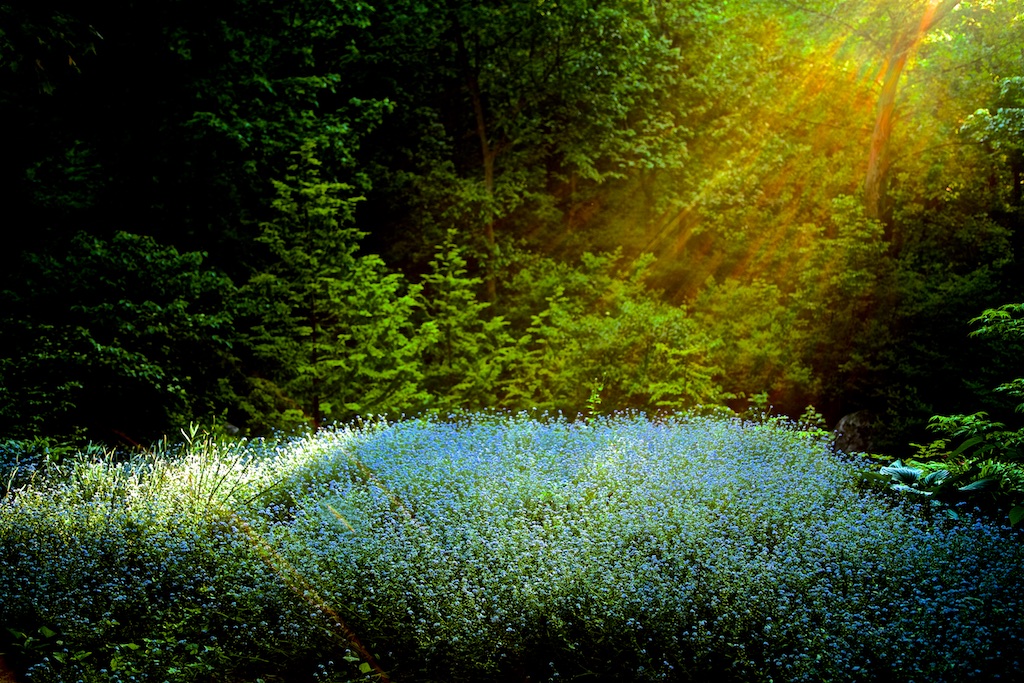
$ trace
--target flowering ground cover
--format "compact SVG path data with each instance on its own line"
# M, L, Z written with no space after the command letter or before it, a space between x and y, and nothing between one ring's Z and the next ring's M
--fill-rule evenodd
M777 421L753 423L724 418L623 416L574 421L551 417L480 415L352 425L286 441L219 444L192 435L180 449L128 459L82 455L25 476L8 467L0 513L0 622L7 627L0 650L27 681L405 681L668 680L677 681L901 681L1020 680L1024 647L1024 546L1010 531L966 514L954 521L859 487L857 467L831 451L825 434Z

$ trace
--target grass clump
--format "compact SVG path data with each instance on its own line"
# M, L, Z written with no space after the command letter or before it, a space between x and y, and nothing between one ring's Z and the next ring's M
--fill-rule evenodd
M18 650L29 680L206 680L231 681L392 679L402 681L605 679L609 680L862 681L946 681L1018 679L1024 634L1023 547L1007 530L964 513L959 520L921 517L914 507L860 490L855 468L832 453L822 434L778 422L757 424L719 418L618 416L575 422L552 418L480 415L455 420L428 419L350 426L284 442L199 447L125 463L84 458L9 495L0 509L0 622L13 625L9 651Z

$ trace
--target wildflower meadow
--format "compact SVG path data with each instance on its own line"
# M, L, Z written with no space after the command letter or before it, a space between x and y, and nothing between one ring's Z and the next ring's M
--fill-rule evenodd
M780 420L752 422L727 417L619 415L576 420L526 413L357 422L302 437L226 442L192 431L180 445L136 455L90 452L42 461L24 453L0 463L0 650L20 681L47 682L510 681L964 681L1021 680L1024 651L1024 547L1013 531L963 509L951 516L861 484L860 465L832 449L828 433Z

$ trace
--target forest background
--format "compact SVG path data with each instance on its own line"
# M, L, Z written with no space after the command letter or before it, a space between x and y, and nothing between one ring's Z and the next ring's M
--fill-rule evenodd
M996 387L1024 374L1024 344L1018 335L972 336L972 322L986 309L1024 300L1024 9L1020 0L669 0L370 0L87 1L0 4L0 109L6 134L0 164L7 256L0 277L0 434L5 438L147 443L194 421L253 435L307 428L368 414L395 416L480 409L659 410L766 407L796 417L813 405L830 425L843 415L866 408L876 424L875 448L897 454L925 438L930 416L985 411L992 420L1013 421L1016 399Z

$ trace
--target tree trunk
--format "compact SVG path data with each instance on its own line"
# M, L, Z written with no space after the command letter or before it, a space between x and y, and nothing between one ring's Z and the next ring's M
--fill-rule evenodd
M896 97L899 80L909 57L909 49L903 49L888 62L876 109L876 120L871 139L867 173L865 179L865 209L868 217L889 224L888 207L888 174L890 163L890 144L895 118Z
M466 87L468 91L473 109L476 133L479 140L484 174L484 185L486 201L484 227L484 241L491 263L486 264L487 274L485 280L488 301L496 301L496 283L493 271L493 261L496 254L495 221L493 202L494 198L495 162L498 152L498 146L490 142L485 110L477 72L472 63L457 16L453 10L452 14L452 24L455 34L457 47Z
M888 176L890 168L890 144L896 116L896 101L900 78L913 51L925 34L951 12L961 0L933 0L927 8L918 26L911 27L900 33L893 42L887 55L881 89L876 108L876 120L871 139L868 164L864 187L865 197L865 210L868 217L882 221L886 227L886 238L891 241L893 237L888 192Z
M310 359L312 370L312 426L314 432L318 432L322 426L323 418L320 405L320 392L318 344L319 337L318 333L319 323L316 303L316 296L314 292L311 297L309 321L311 330L310 335L311 350Z
M1019 211L1024 208L1024 180L1024 153L1018 150L1011 153L1010 157L1011 187L1011 206Z
M495 220L493 203L494 199L494 182L496 149L490 146L487 140L486 127L484 123L482 106L479 106L477 119L483 158L485 191L487 202L484 230L485 245L489 253L491 263L487 265L486 287L487 291L487 299L492 302L496 300L496 284L493 269L493 263L496 253ZM479 101L479 92L475 98L475 100Z

